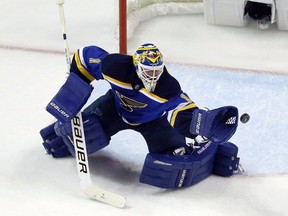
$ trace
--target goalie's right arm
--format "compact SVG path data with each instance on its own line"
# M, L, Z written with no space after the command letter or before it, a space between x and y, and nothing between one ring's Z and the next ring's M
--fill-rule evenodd
M65 122L69 121L77 115L77 114L85 104L90 96L93 88L90 84L93 80L103 79L100 69L100 62L108 53L104 50L96 46L89 46L77 50L74 55L71 66L70 73L66 81L57 93L47 105L46 110L60 121Z

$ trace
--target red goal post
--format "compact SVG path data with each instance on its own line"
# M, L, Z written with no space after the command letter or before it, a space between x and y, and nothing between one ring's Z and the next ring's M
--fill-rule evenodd
M133 34L133 32L137 25L141 22L156 16L182 14L180 15L187 14L203 13L203 0L117 0L116 6L119 9L115 11L118 13L118 33L116 33L116 37L118 37L119 47L119 52L123 54L127 54L127 41Z

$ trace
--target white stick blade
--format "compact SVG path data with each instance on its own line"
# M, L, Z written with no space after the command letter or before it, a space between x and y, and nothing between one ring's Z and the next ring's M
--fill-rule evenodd
M87 185L86 188L83 189L83 192L88 196L94 199L107 204L120 208L123 208L125 205L126 201L125 197L122 196L118 194L107 191L97 187L91 183L92 184Z
M56 0L56 4L60 5L63 4L64 4L64 0Z

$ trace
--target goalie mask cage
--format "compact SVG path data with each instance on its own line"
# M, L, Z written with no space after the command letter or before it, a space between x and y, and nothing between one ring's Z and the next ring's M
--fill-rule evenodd
M156 16L169 15L186 15L199 13L203 13L203 0L116 0L114 3L115 11L117 19L116 23L119 25L116 28L115 37L119 46L119 52L123 54L127 54L127 40L133 36L134 30L140 22L147 20Z

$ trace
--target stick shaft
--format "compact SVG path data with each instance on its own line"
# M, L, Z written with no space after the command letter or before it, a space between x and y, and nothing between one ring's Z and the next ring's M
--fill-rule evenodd
M67 32L65 16L64 12L64 8L63 3L64 5L64 0L60 1L57 1L57 3L59 7L59 13L62 27L62 31L64 44L64 49L66 61L68 73L70 72L70 67L71 63L70 54L69 46L67 38Z

